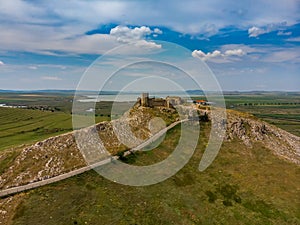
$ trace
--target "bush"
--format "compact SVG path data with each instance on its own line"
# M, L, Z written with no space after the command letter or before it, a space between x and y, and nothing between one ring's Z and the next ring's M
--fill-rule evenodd
M229 200L224 200L223 203L224 206L232 206L233 205L231 201Z
M208 197L209 199L207 200L211 203L214 203L217 198L217 195L211 191L206 191L205 193Z
M237 189L238 188L229 184L225 184L225 185L219 188L218 190L220 194L224 196L225 199L233 199L234 195L235 196Z

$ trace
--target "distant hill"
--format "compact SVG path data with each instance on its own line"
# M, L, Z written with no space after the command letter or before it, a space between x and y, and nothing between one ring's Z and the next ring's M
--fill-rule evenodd
M100 92L98 91L94 90L96 91L91 90L91 91L85 90L66 90L56 89L34 90L8 90L0 89L0 93L54 93L69 94L73 94L77 91L77 92L89 94L97 94ZM300 95L300 91L224 91L223 94L226 95ZM186 93L190 95L203 95L206 93L202 90L186 90ZM182 93L183 92L173 91L155 91L152 93L159 94L167 94L174 95ZM110 91L104 91L101 91L100 94L105 95L114 95L119 94L119 91L114 90ZM142 92L140 91L129 91L125 92L122 92L122 94L139 94ZM206 91L209 93L213 93L215 91Z

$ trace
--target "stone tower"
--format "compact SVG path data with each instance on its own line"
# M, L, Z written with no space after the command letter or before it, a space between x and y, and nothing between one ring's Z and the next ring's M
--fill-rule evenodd
M141 106L145 107L149 107L149 93L142 93L141 100Z

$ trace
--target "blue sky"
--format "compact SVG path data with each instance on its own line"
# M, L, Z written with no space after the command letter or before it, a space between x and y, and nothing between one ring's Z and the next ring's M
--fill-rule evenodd
M58 0L47 1L3 0L0 4L0 89L75 89L83 73L94 60L111 49L120 45L134 42L144 46L155 48L158 40L173 42L189 49L192 55L205 61L217 78L223 90L267 90L300 91L300 3L296 0L263 0L225 1L221 0L185 1L168 0L162 1L134 1L96 1L72 0L68 1Z

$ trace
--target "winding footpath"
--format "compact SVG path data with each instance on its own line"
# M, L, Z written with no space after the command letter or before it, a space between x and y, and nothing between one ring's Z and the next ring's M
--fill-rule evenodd
M119 159L119 157L117 156L113 156L111 157L91 165L86 166L72 171L67 173L66 173L50 178L40 181L35 182L20 186L14 187L8 189L2 190L0 190L0 197L3 197L11 195L22 192L28 190L36 188L56 182L66 179L85 172L98 167L112 162ZM183 120L177 121L171 124L167 127L158 132L141 144L134 148L124 153L124 156L128 155L136 151L138 151L142 149L153 142L157 140L169 130L171 129L180 123L188 121L188 119Z

